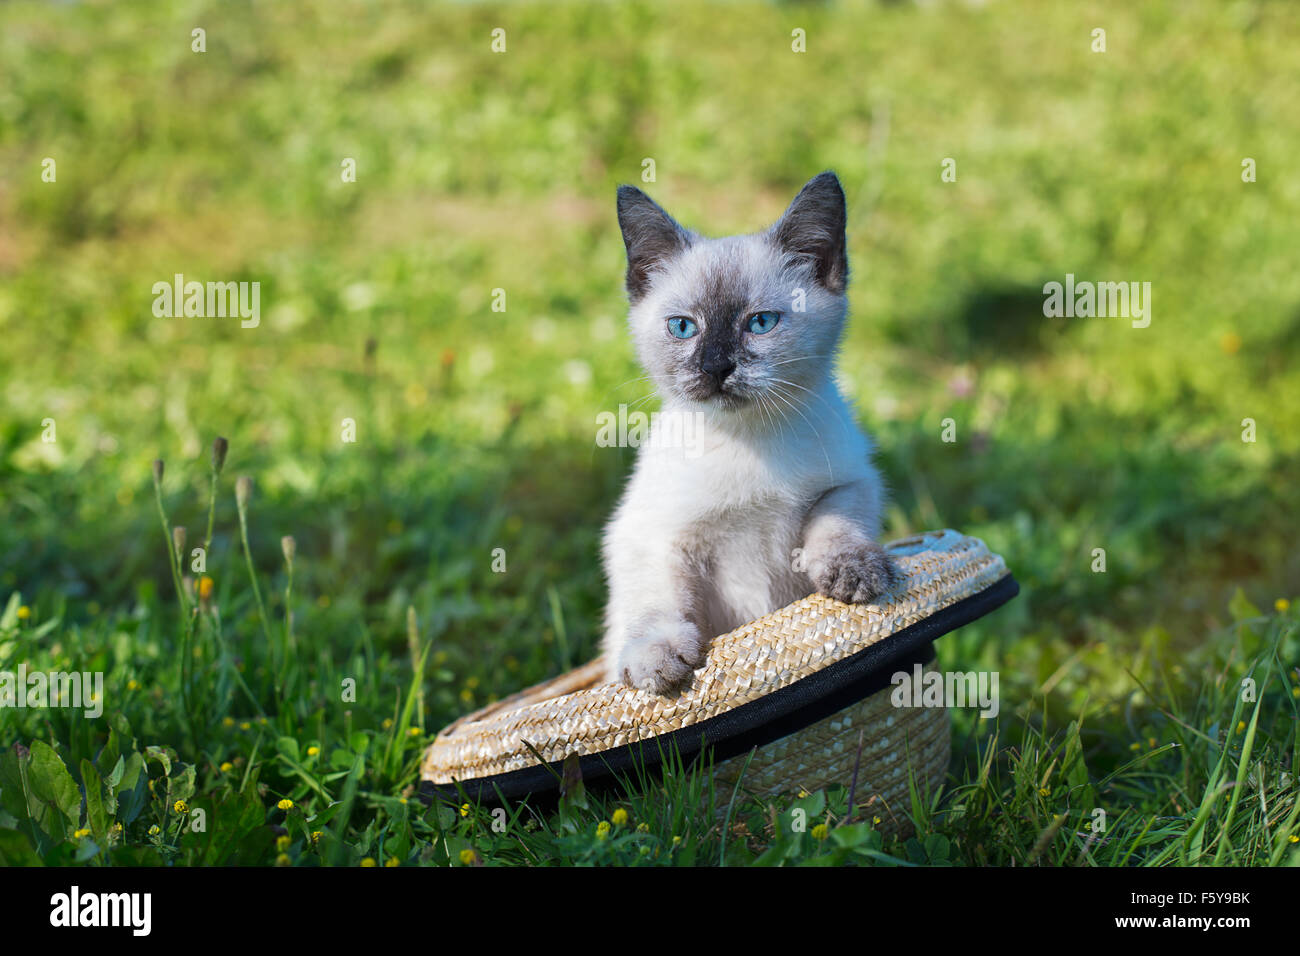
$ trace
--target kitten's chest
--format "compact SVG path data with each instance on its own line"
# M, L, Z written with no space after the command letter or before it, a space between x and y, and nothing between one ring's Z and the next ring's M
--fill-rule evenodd
M806 503L772 499L752 501L747 508L708 514L685 530L681 543L699 575L703 611L713 634L723 633L807 594L810 587L799 558Z
M671 496L674 505L699 523L733 522L738 512L751 515L752 519L770 522L793 509L805 508L836 482L836 473L845 470L835 458L790 443L745 441L725 436L705 436L692 448L654 455L645 470L654 485Z
M717 445L696 458L671 460L639 473L639 499L662 519L656 531L666 534L700 566L707 566L712 573L743 564L761 578L790 563L790 552L796 546L808 510L825 489L777 456L756 453L753 448Z
M737 587L747 589L757 582L773 581L793 567L793 551L798 547L808 511L823 489L779 461L754 459L741 455L705 460L697 474L704 477L708 487L695 497L692 516L682 529L681 545L704 565L723 590Z

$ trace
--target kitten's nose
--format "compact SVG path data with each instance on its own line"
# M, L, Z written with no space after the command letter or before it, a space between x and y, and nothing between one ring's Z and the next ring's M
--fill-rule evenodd
M701 371L712 378L716 387L720 388L736 367L735 363L726 358L707 358L700 364Z

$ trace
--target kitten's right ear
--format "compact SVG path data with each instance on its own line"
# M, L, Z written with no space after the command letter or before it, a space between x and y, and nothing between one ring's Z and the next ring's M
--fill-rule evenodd
M617 194L617 206L618 218L627 253L628 263L626 282L629 298L634 302L644 295L649 285L649 274L655 265L686 249L691 243L690 234L667 214L663 209L639 189L628 185L620 185Z

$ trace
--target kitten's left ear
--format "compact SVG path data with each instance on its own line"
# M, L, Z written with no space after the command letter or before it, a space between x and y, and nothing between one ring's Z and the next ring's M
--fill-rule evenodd
M836 174L828 171L817 175L805 185L778 222L769 229L771 236L783 250L792 255L806 258L813 264L816 277L827 290L842 295L849 279L846 246L846 206L844 193Z

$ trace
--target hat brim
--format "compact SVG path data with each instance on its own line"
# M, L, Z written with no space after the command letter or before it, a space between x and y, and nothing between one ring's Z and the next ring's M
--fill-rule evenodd
M939 593L937 610L873 640L864 647L782 685L680 727L662 717L663 707L654 708L644 722L650 733L611 747L572 739L575 715L585 724L606 722L602 709L610 711L610 719L628 720L626 712L615 713L607 684L598 695L599 670L590 665L523 692L458 721L441 732L424 761L422 793L447 801L473 800L494 804L527 796L546 802L559 796L564 756L576 752L585 785L596 786L657 771L668 758L689 763L707 751L719 762L794 734L889 686L893 673L933 659L932 641L1000 607L1016 595L1020 588L1003 563L976 540L948 531L920 536L889 546L898 555L919 555L936 560L918 562L893 601L901 606L927 590ZM480 737L473 745L525 766L478 774L472 765L457 766L456 755L465 753L466 735ZM791 608L815 601L825 606L821 630L835 626L844 618L829 613L836 609L863 610L813 595ZM549 755L524 739L549 741ZM527 732L511 717L527 713ZM891 607L886 603L875 610L886 618ZM717 640L730 640L745 628ZM628 695L645 693L620 687ZM905 556L899 564L908 573ZM767 618L746 627L757 628Z

